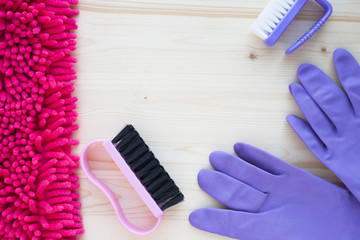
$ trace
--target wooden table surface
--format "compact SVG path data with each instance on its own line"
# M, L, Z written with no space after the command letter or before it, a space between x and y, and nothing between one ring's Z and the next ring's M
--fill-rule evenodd
M288 125L284 117L289 114L301 114L288 90L288 84L296 80L296 70L299 65L306 62L316 64L337 81L332 62L332 52L339 47L347 48L360 60L360 0L331 0L335 12L325 25L306 45L290 56L284 55L284 51L306 31L321 14L318 7L309 3L278 43L272 48L266 47L261 40L249 32L249 27L266 4L267 0L80 0L78 22L78 48L76 52L78 79L76 83L80 129L75 136L82 143L73 150L77 155L87 143L94 139L110 139L127 123L133 124L184 193L186 200L165 212L164 219L157 231L148 236L140 237L130 234L120 225L110 204L102 192L89 182L79 168L83 223L86 233L79 238L89 240L110 239L154 239L158 240L209 239L228 239L195 229L188 223L188 216L192 210L202 207L223 207L201 190L197 184L197 172L203 168L210 168L207 155L214 150L233 152L232 147L235 142L241 141L260 147L296 166L328 180L338 182L334 175L323 166L309 151ZM128 218L140 227L149 227L153 222L151 216L108 156L96 147L90 154L91 166L96 176L106 183L116 194Z

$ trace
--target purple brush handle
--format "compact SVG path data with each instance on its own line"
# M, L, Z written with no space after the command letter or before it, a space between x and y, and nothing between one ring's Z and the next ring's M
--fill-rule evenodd
M266 45L270 47L274 45L279 39L289 26L295 18L297 15L302 9L307 2L309 0L298 0L295 4L290 10L279 24L274 30L270 36L264 41Z
M292 46L284 53L289 54L290 54L296 50L302 45L309 39L313 36L314 32L315 34L327 20L330 16L332 13L332 5L326 0L316 0L316 1L320 6L324 8L325 11L324 14L320 20L306 33Z

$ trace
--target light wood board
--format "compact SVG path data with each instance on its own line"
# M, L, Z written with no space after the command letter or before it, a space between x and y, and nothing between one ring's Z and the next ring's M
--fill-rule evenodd
M87 142L96 139L110 139L127 123L133 124L182 190L186 198L184 202L166 211L163 221L158 230L149 236L141 237L130 234L120 225L108 200L79 170L83 222L86 232L78 239L89 240L146 239L167 240L198 239L228 239L194 229L188 222L188 216L192 210L202 207L222 206L201 190L197 184L197 172L203 168L209 168L208 153L217 150L233 152L232 145L239 141L248 143L264 149L284 160L332 182L339 182L308 150L288 125L284 117L289 114L301 114L288 90L288 84L297 80L296 71L299 65L306 62L316 64L337 81L336 74L332 64L332 52L339 47L345 47L360 59L360 0L332 0L334 12L331 18L312 39L292 55L286 56L283 52L303 34L321 14L318 8L308 5L277 44L271 48L266 47L262 41L249 32L249 27L268 2L261 0L80 0L78 22L78 48L76 52L78 79L76 83L80 130L74 135L82 143L73 150L78 155ZM93 150L90 159L94 173L116 193L128 217L141 227L150 226L152 222L149 214L106 154Z

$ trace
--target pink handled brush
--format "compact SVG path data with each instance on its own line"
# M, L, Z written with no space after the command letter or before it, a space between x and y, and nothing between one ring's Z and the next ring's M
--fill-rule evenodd
M90 181L96 185L99 189L103 191L111 203L121 224L128 230L133 233L139 235L144 235L149 234L157 228L162 218L164 210L182 201L184 197L174 182L157 159L132 125L127 125L112 141L106 140L96 140L89 143L84 149L81 154L81 162L83 171ZM157 220L155 226L151 229L146 230L140 229L129 222L124 215L117 199L111 190L107 186L94 176L88 164L87 156L89 148L96 143L101 143L133 187L142 199Z

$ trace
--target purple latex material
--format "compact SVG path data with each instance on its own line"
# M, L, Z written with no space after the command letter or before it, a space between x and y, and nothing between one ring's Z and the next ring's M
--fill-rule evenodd
M360 238L360 204L354 196L346 189L328 182L293 166L261 150L246 144L239 143L234 146L235 151L239 157L223 152L213 152L210 156L210 161L215 170L201 170L198 176L199 186L211 196L231 209L204 208L193 211L188 219L193 226L202 230L242 240L356 240Z
M349 52L343 49L337 49L334 53L334 64L341 84L345 91L342 90L335 82L319 69L313 65L307 64L300 66L298 70L298 77L301 83L291 83L290 90L296 102L307 120L307 122L300 118L292 115L287 117L288 122L314 155L327 166L330 170L336 174L360 202L360 66Z
M289 12L280 23L274 30L270 36L264 41L267 46L273 46L288 27L291 23L307 2L309 0L298 0ZM315 0L319 5L324 8L324 14L313 26L310 30L306 33L293 45L284 53L290 54L296 50L315 34L332 14L332 5L326 0Z

